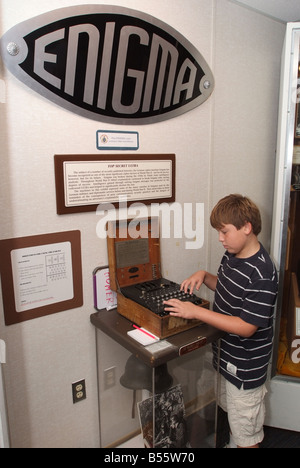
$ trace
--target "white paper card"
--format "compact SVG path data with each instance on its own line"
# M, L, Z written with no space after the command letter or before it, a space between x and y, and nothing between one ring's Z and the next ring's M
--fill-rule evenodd
M117 306L117 296L116 292L112 291L110 287L110 283L109 268L99 268L94 271L94 305L97 310L101 310L106 308L107 310L111 310Z
M158 341L159 341L159 337L158 337L150 332L144 328L139 328L141 329L135 329L127 332L128 336L129 336L137 341L144 346L146 346L154 343Z

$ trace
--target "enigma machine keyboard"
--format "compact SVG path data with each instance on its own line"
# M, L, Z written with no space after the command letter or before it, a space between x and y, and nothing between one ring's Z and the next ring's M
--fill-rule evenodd
M188 301L206 308L210 307L209 302L192 294L186 294L180 290L180 285L163 278L161 272L160 246L158 218L144 218L143 219L114 221L108 222L108 235L107 239L111 289L117 293L117 309L118 313L137 325L145 328L160 338L165 338L197 326L202 322L198 320L189 320L173 316L164 310L164 301L169 299L176 298L183 301Z
M169 312L164 310L164 301L172 299L178 299L185 302L191 302L196 305L202 305L203 301L194 294L186 293L180 290L180 285L163 278L158 279L137 284L129 287L121 288L121 293L126 297L134 301L158 315L158 316L163 317L169 315Z

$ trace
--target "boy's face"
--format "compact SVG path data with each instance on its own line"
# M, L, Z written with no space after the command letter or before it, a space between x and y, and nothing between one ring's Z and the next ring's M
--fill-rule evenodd
M231 224L227 224L223 225L221 230L218 231L219 235L219 240L223 245L223 246L229 253L237 255L242 254L242 253L246 246L249 235L251 232L251 224L246 222L245 226L238 230L235 226Z

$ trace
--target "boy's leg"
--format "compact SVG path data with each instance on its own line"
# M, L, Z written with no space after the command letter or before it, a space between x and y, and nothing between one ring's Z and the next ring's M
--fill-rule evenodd
M215 392L217 396L217 419L216 442L216 448L227 448L230 441L230 429L228 419L227 409L226 392L226 381L224 377L220 374L216 372L215 388Z
M228 418L234 442L236 443L238 447L249 448L257 448L264 438L263 428L265 416L265 410L264 397L267 392L264 385L256 389L250 390L238 389L226 380L227 404Z

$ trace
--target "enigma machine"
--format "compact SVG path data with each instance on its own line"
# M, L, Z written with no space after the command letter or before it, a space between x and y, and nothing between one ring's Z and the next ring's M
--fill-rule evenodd
M143 219L112 221L108 223L108 253L111 289L117 292L117 311L132 322L150 331L160 338L166 338L198 325L202 322L170 316L164 309L163 301L174 298L184 301L192 302L203 307L209 308L209 302L192 294L186 294L180 290L180 285L161 277L160 243L159 238L159 218L145 218Z

